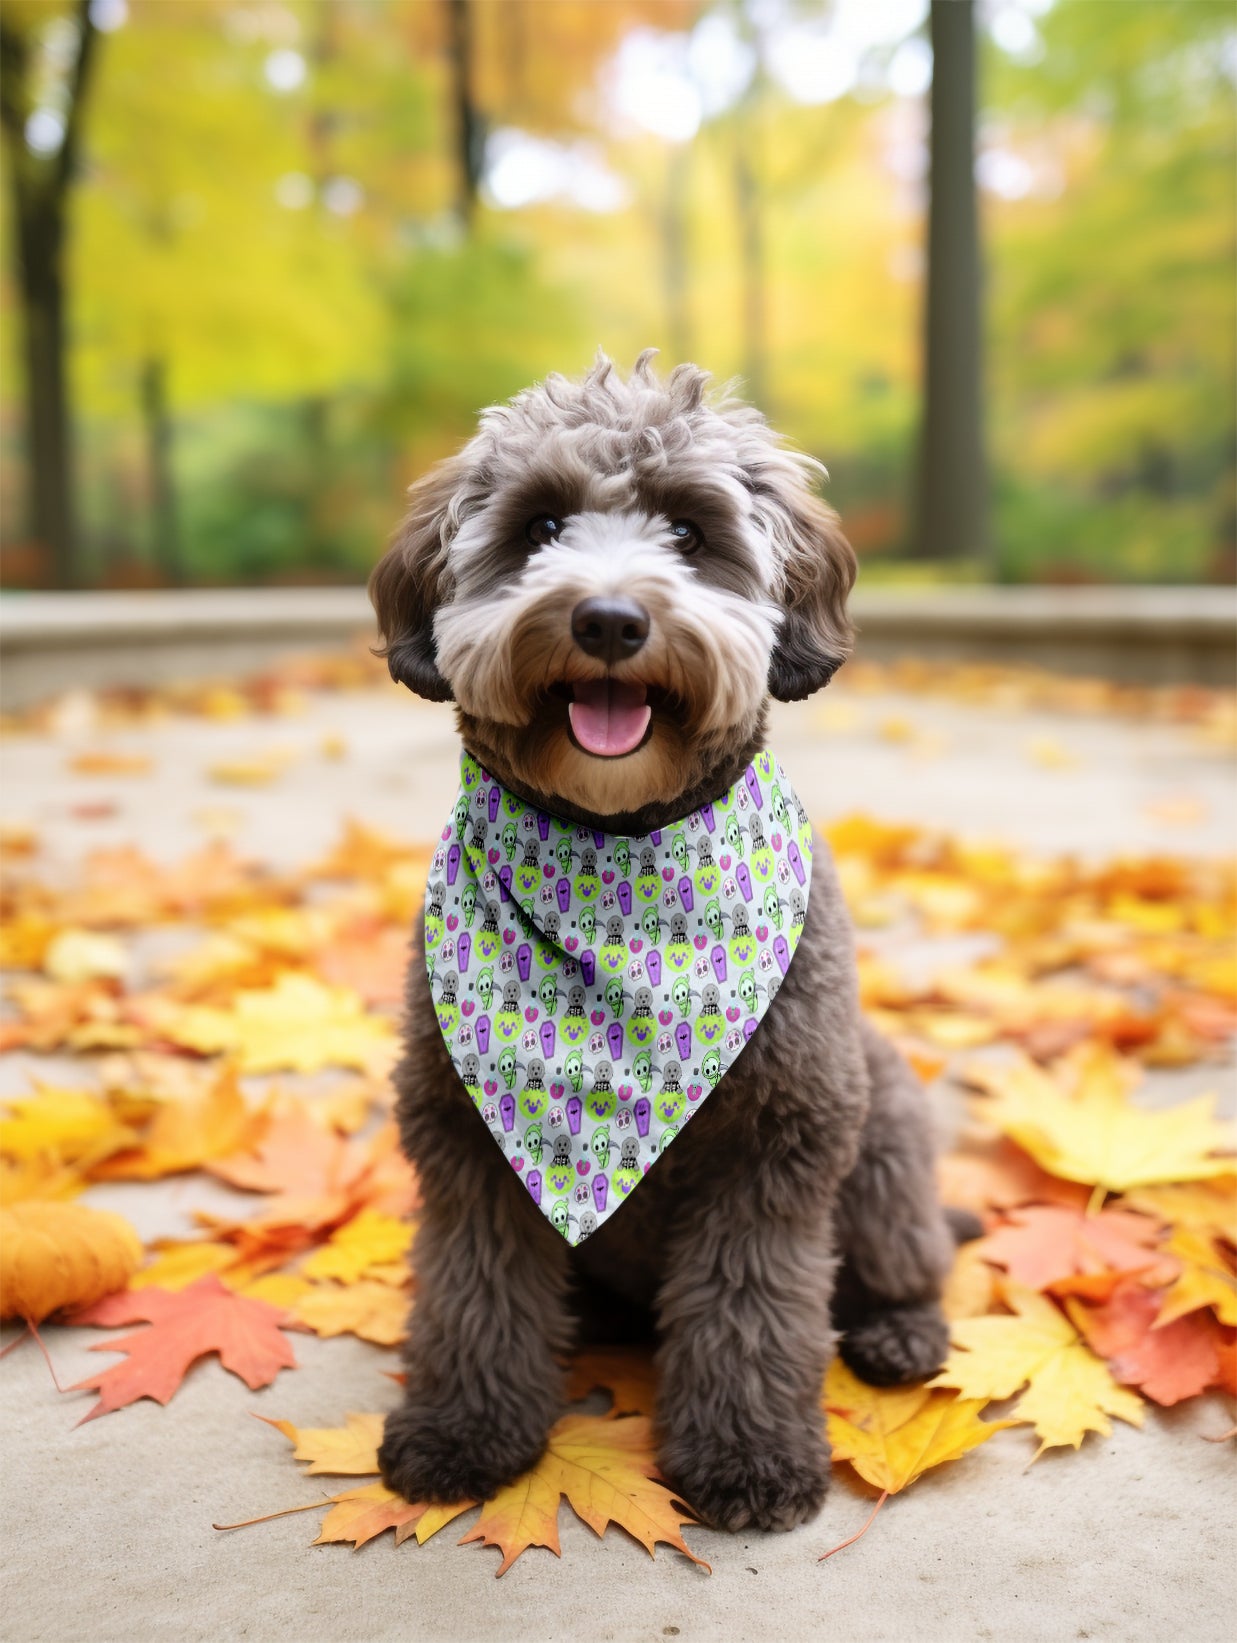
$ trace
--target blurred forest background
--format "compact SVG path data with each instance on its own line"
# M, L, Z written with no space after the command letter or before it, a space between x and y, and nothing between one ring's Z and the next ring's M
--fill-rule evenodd
M579 371L600 344L625 367L645 345L737 375L778 426L823 460L867 576L1045 581L1221 581L1235 574L1237 18L1230 0L980 0L828 0L4 0L0 9L4 224L0 405L3 581L11 586L354 581L364 576L398 515L404 486L469 433L477 408L552 370ZM933 366L941 418L924 413L928 262L946 324ZM934 425L963 452L933 504L922 481ZM931 139L935 39L937 126L955 161Z

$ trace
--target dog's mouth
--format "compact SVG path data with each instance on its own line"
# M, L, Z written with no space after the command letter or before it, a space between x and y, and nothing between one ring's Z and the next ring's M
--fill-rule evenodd
M575 743L585 752L600 758L618 758L635 751L650 735L653 710L661 693L640 682L607 677L567 681L552 687L551 693L566 701L569 731Z

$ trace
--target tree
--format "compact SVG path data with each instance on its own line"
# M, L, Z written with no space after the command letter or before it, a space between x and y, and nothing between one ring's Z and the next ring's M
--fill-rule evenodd
M931 100L930 189L924 342L924 387L914 552L926 559L977 558L986 551L986 475L981 420L981 276L974 160L975 84L975 44L973 0L932 0L930 21L933 56Z
M21 29L10 7L0 21L0 122L11 151L10 172L18 255L18 285L23 313L29 529L35 541L49 554L55 582L70 587L79 577L73 500L72 433L66 365L66 304L64 257L69 198L76 176L83 112L97 40L88 0L77 0L73 50L66 78L61 130L56 142L55 114L34 109L34 57L37 47L34 28ZM52 141L31 143L31 120L40 114Z

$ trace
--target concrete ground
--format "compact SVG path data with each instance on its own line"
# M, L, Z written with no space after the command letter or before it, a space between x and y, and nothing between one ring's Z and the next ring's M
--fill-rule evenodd
M1125 1426L1026 1468L1034 1443L1011 1432L891 1500L866 1539L822 1565L817 1557L861 1526L871 1501L839 1475L819 1520L787 1537L685 1531L692 1547L714 1565L711 1577L663 1547L654 1561L617 1529L598 1540L564 1509L561 1563L535 1549L496 1583L497 1552L457 1546L450 1528L422 1548L381 1539L355 1554L342 1547L308 1549L317 1518L305 1513L224 1536L210 1526L310 1500L317 1480L299 1481L283 1438L247 1418L254 1411L310 1426L339 1425L345 1412L390 1406L392 1354L353 1340L295 1337L299 1368L256 1395L211 1362L196 1368L166 1410L145 1402L75 1430L86 1402L56 1395L39 1354L27 1344L0 1365L0 1445L5 1577L0 1636L18 1642L190 1640L485 1640L836 1639L840 1642L1105 1639L1107 1643L1205 1643L1231 1635L1237 1568L1231 1453L1203 1439L1232 1425L1220 1398L1149 1414L1141 1433ZM1003 839L1036 852L1222 854L1237 836L1232 764L1176 727L967 708L937 701L841 694L778 712L772 740L811 812L822 820L856 810ZM38 826L49 871L69 870L87 848L131 841L164 858L182 855L229 811L238 848L286 865L319 855L349 813L412 837L436 832L454 794L456 749L449 714L395 693L317 697L301 719L213 724L182 721L108 736L107 746L151 754L149 776L87 780L66 770L75 735L7 742L2 818ZM188 1232L191 1211L231 1197L195 1179L92 1190L88 1201L129 1214L145 1237ZM298 755L271 787L227 790L208 781L208 766L276 748ZM84 1350L94 1333L49 1329L45 1336L63 1384L114 1360ZM1232 1084L1231 1069L1211 1067L1152 1077L1152 1097L1167 1099ZM10 1056L0 1068L0 1093L24 1088L29 1073L72 1070L48 1057ZM73 813L84 797L115 799L116 813L88 821ZM343 760L323 758L327 737L345 739Z

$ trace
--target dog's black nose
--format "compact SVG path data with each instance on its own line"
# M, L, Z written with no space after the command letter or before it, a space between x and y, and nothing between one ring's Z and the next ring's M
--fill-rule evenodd
M572 613L571 626L574 640L586 654L599 658L611 665L637 653L646 642L650 629L650 618L646 609L634 599L613 596L588 598L577 604Z

